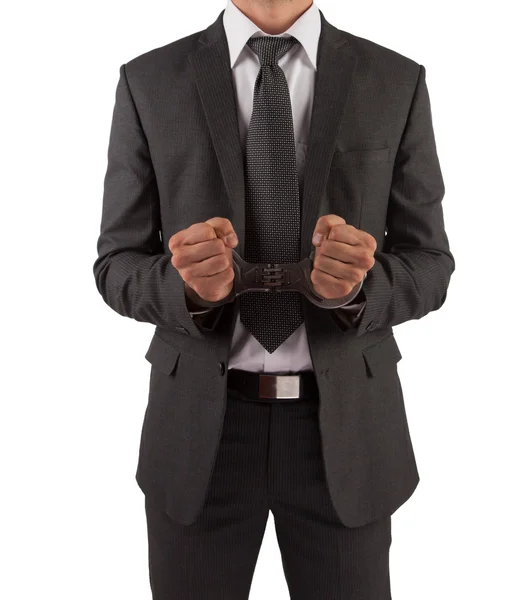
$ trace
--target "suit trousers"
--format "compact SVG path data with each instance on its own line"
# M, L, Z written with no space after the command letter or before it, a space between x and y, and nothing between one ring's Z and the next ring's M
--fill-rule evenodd
M145 503L147 526L150 583L154 600L247 600L269 513L273 515L277 540L289 593L292 600L390 600L389 553L391 542L391 516L356 528L345 527L338 519L328 493L323 465L318 417L319 402L316 397L293 401L254 401L229 388L221 437L203 508L195 522L186 526L175 522L146 496ZM282 590L278 598L287 597Z

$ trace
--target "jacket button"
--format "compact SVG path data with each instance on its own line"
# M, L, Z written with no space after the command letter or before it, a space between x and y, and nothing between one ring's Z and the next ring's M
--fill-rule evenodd
M219 362L219 369L220 373L222 376L225 375L226 369L225 363L223 362Z

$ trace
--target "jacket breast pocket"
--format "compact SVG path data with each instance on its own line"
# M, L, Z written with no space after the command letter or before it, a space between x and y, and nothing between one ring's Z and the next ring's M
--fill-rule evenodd
M396 371L397 363L401 360L402 356L394 335L392 334L385 338L367 347L362 350L363 357L366 365L367 374L371 377L375 377Z
M333 155L331 166L333 168L341 168L356 165L375 165L388 163L390 159L390 147L385 147L374 149L345 149L339 145Z
M152 366L164 374L169 376L174 374L176 370L180 354L181 352L163 340L156 334L154 334L148 349L144 357L152 364Z

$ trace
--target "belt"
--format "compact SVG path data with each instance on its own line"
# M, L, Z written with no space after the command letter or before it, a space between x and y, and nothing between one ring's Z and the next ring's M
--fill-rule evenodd
M313 371L303 371L298 373L283 375L278 374L260 373L236 369L228 369L227 387L240 393L250 399L262 400L294 401L303 398L318 398L319 394L316 378Z

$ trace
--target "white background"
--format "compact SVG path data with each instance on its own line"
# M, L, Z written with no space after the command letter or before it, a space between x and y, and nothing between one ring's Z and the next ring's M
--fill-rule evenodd
M226 3L93 0L87 3L50 1L18 3L4 10L1 56L2 172L2 354L0 439L1 483L0 539L1 563L0 596L8 600L51 598L58 600L143 600L150 598L143 496L134 480L140 430L147 399L149 364L144 357L154 326L122 318L106 306L96 290L92 269L96 254L108 139L119 66L137 55L209 26ZM437 144L446 187L443 205L448 235L457 265L443 309L394 329L403 357L399 368L421 480L415 495L394 514L391 559L392 588L394 600L522 599L519 571L521 560L520 425L521 409L520 241L521 195L520 44L513 2L442 1L426 3L410 0L359 2L323 0L318 5L333 25L398 51L426 66ZM270 517L252 585L251 599L289 598L272 521Z

